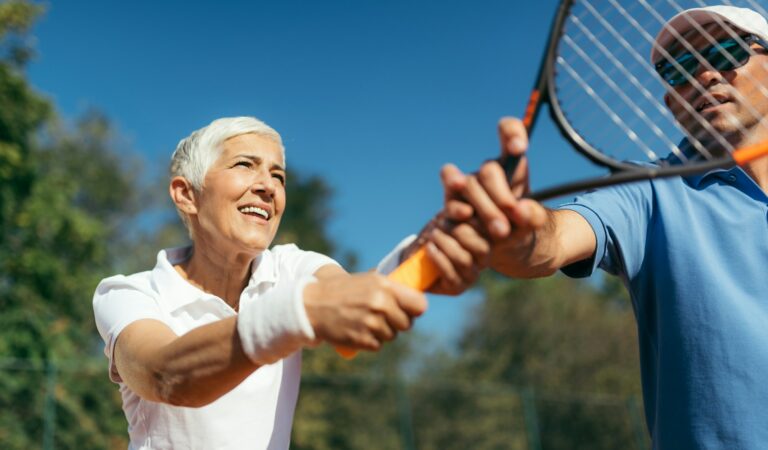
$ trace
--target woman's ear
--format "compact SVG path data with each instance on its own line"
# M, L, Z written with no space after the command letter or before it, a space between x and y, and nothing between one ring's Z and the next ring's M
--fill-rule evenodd
M185 178L181 176L176 176L171 179L169 187L169 194L177 209L181 212L188 216L197 213L196 194L194 189L190 182Z

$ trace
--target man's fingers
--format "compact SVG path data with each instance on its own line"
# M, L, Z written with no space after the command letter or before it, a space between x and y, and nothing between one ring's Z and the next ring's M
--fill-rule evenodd
M501 165L495 162L490 162L482 165L476 176L480 184L492 201L499 209L505 213L516 206L521 192L525 190L525 186L510 186L509 181ZM527 168L525 159L523 159L518 169L523 168Z
M521 206L528 209L528 213L529 215L528 220L531 227L537 229L543 227L548 222L550 218L546 208L538 202L530 199L525 199L520 202Z
M455 222L462 222L470 220L474 215L474 208L466 202L461 200L452 199L445 202L444 213L446 218Z
M548 218L546 210L541 204L533 200L527 199L523 199L513 208L508 211L508 215L513 225L518 229L529 230L536 229L544 225Z
M528 194L528 172L527 158L524 157L529 144L527 131L522 121L515 118L504 118L500 120L498 128L501 147L501 159L512 158L519 158L519 159L512 174L504 174L507 182L516 198L522 197Z
M518 157L524 154L528 146L528 138L527 131L522 121L516 118L505 117L500 120L498 126L499 137L501 146L501 158L512 157Z
M455 226L451 232L451 234L465 250L471 253L473 260L473 265L483 268L487 266L491 248L490 243L472 223L460 223Z
M506 174L505 175L512 194L516 198L521 198L525 196L529 193L529 175L528 158L524 156L520 158L520 159L511 177Z
M432 232L432 241L442 255L436 263L449 281L457 286L462 284L466 281L470 281L474 280L477 271L472 254L460 245L454 238L440 230L437 229ZM429 256L433 256L432 251Z
M504 211L499 207L509 208L516 203L516 199L511 194L504 178L502 168L495 162L484 164L477 176L470 176L465 191L465 198L471 204L484 227L488 230L491 237L498 239L506 237L510 230L509 221ZM482 177L490 187L486 188L478 177Z
M441 168L440 175L442 184L444 188L446 200L452 198L456 198L465 187L466 185L467 176L453 164L446 164Z
M440 278L437 286L431 287L431 291L435 293L446 293L454 291L461 283L461 277L453 266L448 258L439 248L434 242L430 241L426 245L427 250L429 257L437 267L440 272ZM440 287L436 292L434 287Z

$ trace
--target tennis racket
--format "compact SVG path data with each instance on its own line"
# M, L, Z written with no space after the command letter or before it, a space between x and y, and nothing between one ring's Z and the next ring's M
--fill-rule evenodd
M764 117L768 100L768 53L768 42L736 27L722 17L713 15L704 21L688 13L675 20L691 31L679 34L680 27L666 24L669 19L691 8L720 5L748 8L767 18L765 1L748 0L709 2L698 0L564 0L559 4L535 83L522 121L531 136L542 106L548 105L551 117L563 136L573 148L593 162L610 170L609 176L573 182L531 193L527 197L540 201L610 185L667 177L686 176L735 165L742 166L768 153L768 140L741 148L734 148L732 134L758 136L753 130L763 128L763 136L768 136L768 118ZM422 247L391 274L389 278L425 292L437 279L439 272ZM721 75L715 85L698 77L702 68ZM519 161L515 157L499 161L510 177ZM762 79L757 70L732 72L750 63L764 64ZM656 45L656 36L663 29L667 37L663 45ZM728 120L728 126L715 125L716 120ZM345 357L353 356L354 352L338 349ZM649 57L653 49L655 57L652 65Z

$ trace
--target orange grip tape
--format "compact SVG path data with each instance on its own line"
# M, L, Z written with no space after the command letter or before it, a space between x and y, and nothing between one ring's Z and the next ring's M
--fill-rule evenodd
M439 270L432 260L428 256L426 252L426 247L422 246L405 261L400 264L395 270L388 275L389 279L425 293L425 291L439 278ZM339 345L336 349L337 353L346 359L353 359L357 353L356 349L340 346Z
M405 261L400 264L395 270L388 275L389 279L405 285L425 293L439 277L439 270L432 260L428 257L425 246L422 246Z
M740 166L752 161L760 157L768 155L768 141L767 141L735 150L732 154L733 160Z
M523 123L526 129L530 130L533 120L533 116L540 99L540 92L536 89L532 91L529 100L528 105L527 105L523 120Z

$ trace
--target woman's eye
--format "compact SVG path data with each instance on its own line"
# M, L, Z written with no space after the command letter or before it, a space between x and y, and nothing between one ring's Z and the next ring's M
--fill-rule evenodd
M235 163L235 166L250 167L251 167L251 162L249 161L239 161Z
M283 174L279 173L273 173L273 177L279 180L281 184L285 185L285 177Z

